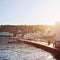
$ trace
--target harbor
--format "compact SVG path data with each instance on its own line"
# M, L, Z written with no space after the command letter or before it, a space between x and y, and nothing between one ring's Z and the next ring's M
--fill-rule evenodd
M37 48L31 45L32 44L28 44L24 42L19 41L21 42L17 43L12 43L0 45L0 60L57 60L52 54L40 48Z

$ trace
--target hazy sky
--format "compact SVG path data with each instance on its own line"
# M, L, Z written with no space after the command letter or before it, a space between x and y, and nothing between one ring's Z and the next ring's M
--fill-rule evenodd
M55 22L60 20L60 0L0 0L0 24L54 24Z

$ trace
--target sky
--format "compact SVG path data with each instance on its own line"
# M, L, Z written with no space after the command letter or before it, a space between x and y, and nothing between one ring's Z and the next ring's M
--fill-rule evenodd
M42 24L46 25L44 24L52 25L56 23L56 21L60 21L60 0L0 0L0 24L7 24L11 25L9 24L16 25L14 24L19 25L23 25L21 24L25 25L23 24L30 25L32 24L33 25L39 24L38 25Z

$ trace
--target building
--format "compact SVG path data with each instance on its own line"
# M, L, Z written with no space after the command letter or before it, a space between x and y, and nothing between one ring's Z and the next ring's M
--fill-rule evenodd
M0 32L0 44L4 44L9 42L10 40L10 38L8 38L13 36L13 34L12 33L6 32Z
M12 37L13 35L13 33L5 32L0 32L0 37Z

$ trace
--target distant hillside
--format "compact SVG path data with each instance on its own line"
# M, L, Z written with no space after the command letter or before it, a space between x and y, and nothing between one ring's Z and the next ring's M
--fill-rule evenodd
M0 25L0 32L10 32L15 34L19 32L17 31L20 30L22 31L20 33L24 34L27 33L39 31L44 32L46 28L50 27L51 26L43 25Z

